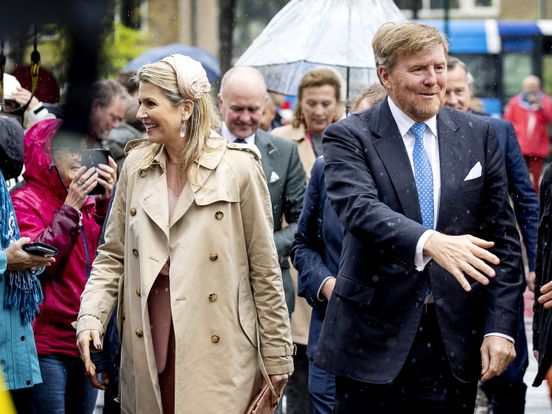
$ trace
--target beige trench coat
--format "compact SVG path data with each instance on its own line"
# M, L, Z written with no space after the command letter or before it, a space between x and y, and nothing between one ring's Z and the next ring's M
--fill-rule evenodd
M207 142L210 147L191 168L188 182L184 188L169 223L168 194L165 171L166 156L163 150L149 163L144 162L149 147L138 147L129 153L123 168L107 226L105 244L100 247L90 278L82 295L76 333L86 329L98 329L102 335L116 301L119 305L118 323L122 339L122 351L120 380L122 413L162 413L157 370L150 331L147 302L150 291L163 265L170 259L170 281L171 303L176 344L176 412L181 414L242 413L259 386L260 374L257 346L257 333L260 337L262 358L269 374L281 374L293 371L292 353L293 348L279 265L273 239L270 199L256 148L230 144L213 135Z

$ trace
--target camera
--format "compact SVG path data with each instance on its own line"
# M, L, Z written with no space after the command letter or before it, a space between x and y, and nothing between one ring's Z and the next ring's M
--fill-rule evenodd
M107 149L99 148L92 149L88 149L81 152L81 164L89 168L97 168L99 164L104 164L109 165L108 162L109 151ZM89 195L102 195L105 193L105 189L102 185L98 184L90 191Z

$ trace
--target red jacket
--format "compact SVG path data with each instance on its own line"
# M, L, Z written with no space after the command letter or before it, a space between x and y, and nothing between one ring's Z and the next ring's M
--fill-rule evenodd
M542 104L541 109L537 110L531 109L527 103L521 99L521 93L511 99L508 104L504 115L504 119L511 121L514 126L523 156L534 156L544 158L548 157L549 151L550 141L547 128L549 122L552 122L552 99L546 95L542 94Z
M80 210L82 216L80 220L78 210L64 204L67 191L52 161L50 146L52 138L62 122L53 118L36 123L25 135L24 144L25 185L11 194L21 234L34 240L43 242L56 247L59 252L53 265L46 268L41 278L45 300L33 325L38 353L42 355L60 354L78 357L79 353L76 344L75 330L70 323L76 320L80 304L80 296L85 286L97 248L99 239L108 205L108 201L101 201L89 196Z

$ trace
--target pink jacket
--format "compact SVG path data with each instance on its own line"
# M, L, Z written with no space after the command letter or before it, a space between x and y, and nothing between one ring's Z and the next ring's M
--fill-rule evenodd
M511 121L514 126L515 130L522 152L523 156L535 156L545 158L549 155L550 140L547 129L549 122L552 122L552 99L546 95L542 94L542 106L540 110L536 111L530 108L528 104L521 99L521 93L511 99L508 104L504 115L504 119Z
M36 124L25 134L24 143L25 185L11 194L18 222L22 235L54 246L59 250L55 264L46 269L41 278L45 299L38 316L33 325L38 355L60 354L78 357L79 353L76 344L75 331L70 322L76 321L80 303L80 296L86 283L96 251L109 201L96 201L95 197L88 197L81 209L82 218L77 210L64 204L67 193L56 168L53 164L50 149L51 141L61 124L61 120L49 119Z

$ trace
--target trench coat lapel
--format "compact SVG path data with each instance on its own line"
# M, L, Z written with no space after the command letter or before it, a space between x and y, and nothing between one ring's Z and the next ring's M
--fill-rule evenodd
M414 176L405 146L402 138L390 111L387 101L383 101L379 106L379 115L374 119L377 119L372 132L374 137L374 145L387 171L403 210L405 216L420 223L422 222Z
M440 162L441 188L439 212L436 230L442 232L449 218L450 214L454 207L462 183L464 167L466 160L465 154L470 152L463 150L462 135L457 131L461 128L454 123L445 110L441 110L437 117L437 124Z
M205 186L209 177L220 162L226 149L226 141L219 137L212 137L207 142L207 147L200 156L199 160L193 164L189 170L188 179L176 204L172 215L170 221L169 227L171 227L181 219L193 203L197 192Z
M166 175L164 172L158 176L153 178L153 183L146 189L142 198L141 199L141 204L144 211L150 218L163 232L168 240L169 227L168 194L168 189L166 179Z

